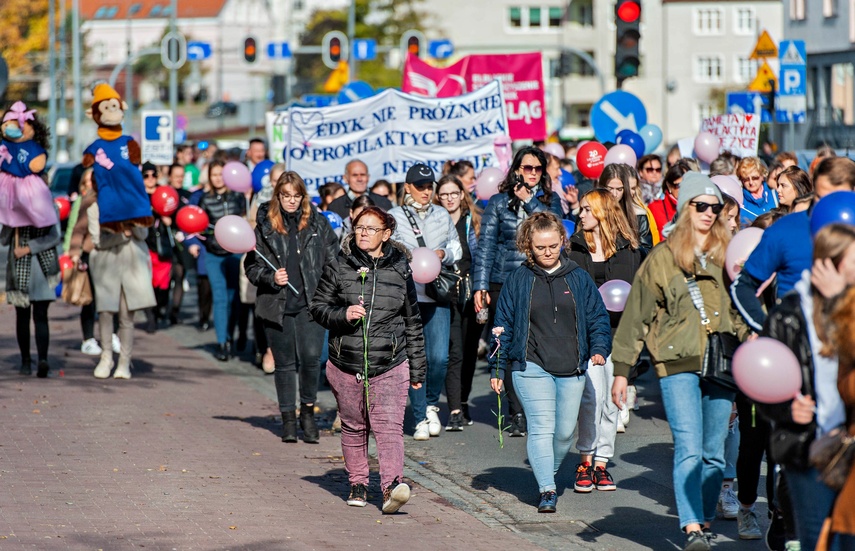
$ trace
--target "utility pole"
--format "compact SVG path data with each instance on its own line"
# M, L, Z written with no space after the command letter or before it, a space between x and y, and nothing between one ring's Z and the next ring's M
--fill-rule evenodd
M59 30L59 118L63 120L66 128L66 131L59 136L59 150L54 152L54 159L59 160L61 152L67 156L68 147L67 140L67 126L66 93L67 65L66 34L66 0L60 0L60 18L61 24Z
M51 129L50 146L51 152L55 154L58 146L58 137L55 131L57 120L57 96L56 83L57 79L56 62L56 0L49 0L49 14L48 18L49 28L49 113L49 128Z
M173 112L173 121L177 115L178 91L178 78L177 71L174 67L170 69L169 90L170 110ZM177 0L171 0L170 27L170 32L176 33ZM180 53L176 51L173 58L173 52L170 52L170 59L177 59ZM171 41L170 47L174 44L175 49L179 48L178 41Z
M131 4L126 15L126 42L127 58L125 91L124 98L128 105L128 109L124 121L124 133L129 134L133 132L134 120L133 78L133 67L132 58L133 54L132 43L132 26L131 18L136 12L138 8L136 4Z
M73 121L74 143L72 159L77 163L82 156L83 148L79 138L82 124L81 64L80 23L80 0L72 0L72 55L73 77L73 91L74 95L73 112Z
M353 47L355 36L356 12L356 0L350 0L348 15L348 29L347 31L349 48L348 46L349 57L348 61L349 65L349 82L353 83L356 79L357 71L357 63L353 54L354 49Z

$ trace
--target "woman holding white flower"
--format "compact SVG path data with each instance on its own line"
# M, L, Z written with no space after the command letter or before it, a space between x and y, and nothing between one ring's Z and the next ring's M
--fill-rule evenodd
M494 332L497 336L499 351L491 356L491 388L501 394L505 372L511 370L514 386L528 417L527 453L540 491L539 513L556 512L557 501L555 475L570 447L585 386L588 363L603 365L611 351L611 336L608 312L590 275L561 252L567 241L566 232L561 220L551 212L538 212L530 216L522 225L517 240L517 248L528 257L526 262L509 275L498 298Z

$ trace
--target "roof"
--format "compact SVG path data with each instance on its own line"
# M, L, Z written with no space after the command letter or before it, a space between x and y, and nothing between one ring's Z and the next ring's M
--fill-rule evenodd
M138 20L151 19L164 19L171 16L171 0L81 0L81 15L84 19L93 20L122 20L130 18ZM177 17L181 19L204 18L217 17L228 0L179 0Z

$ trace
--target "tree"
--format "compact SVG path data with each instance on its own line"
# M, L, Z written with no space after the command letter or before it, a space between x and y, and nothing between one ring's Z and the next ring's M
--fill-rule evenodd
M374 38L380 46L390 46L397 49L403 33L409 30L424 30L423 22L426 16L416 8L424 0L356 0L356 18L355 37L360 38ZM335 30L347 32L347 9L342 10L317 10L313 13L305 31L301 36L301 44L310 45L322 45L323 36L328 32ZM378 54L376 60L359 62L357 78L367 82L375 88L401 87L401 72L399 68L389 68L384 54ZM297 58L296 74L300 79L311 82L315 91L321 91L324 83L330 72L318 55L304 55Z
M38 77L47 73L48 31L48 0L4 0L0 5L0 42L3 46L3 55L9 67L10 83L6 93L6 97L33 102L38 84Z

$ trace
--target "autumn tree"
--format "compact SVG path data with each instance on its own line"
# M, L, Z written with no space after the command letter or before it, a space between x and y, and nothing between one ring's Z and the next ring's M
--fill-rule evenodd
M47 57L49 37L48 24L48 0L3 0L0 5L0 49L9 66L10 83L6 93L6 97L32 102L35 98L39 79L47 74Z

